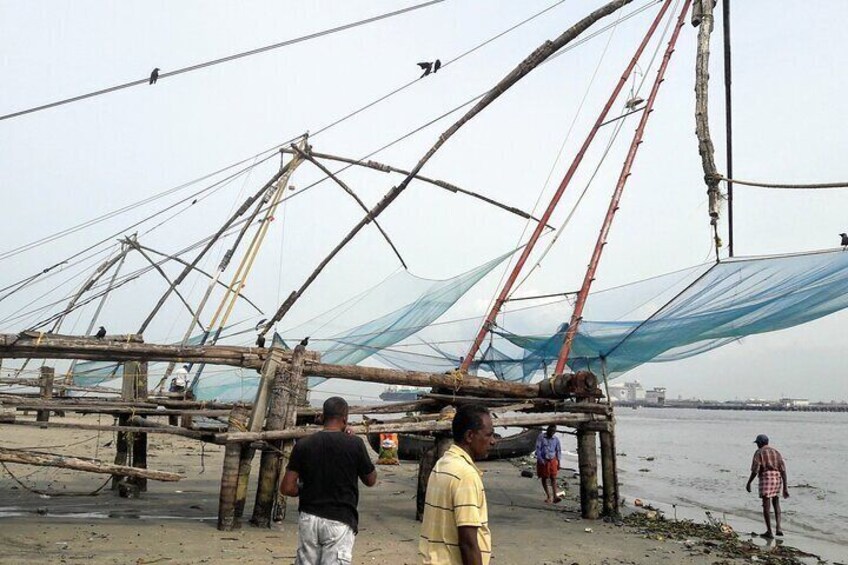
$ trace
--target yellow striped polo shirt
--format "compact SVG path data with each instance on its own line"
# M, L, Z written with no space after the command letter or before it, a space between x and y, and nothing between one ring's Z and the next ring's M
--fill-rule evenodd
M428 482L424 513L419 544L419 562L426 565L461 564L462 560L458 542L458 526L477 526L478 544L482 554L483 565L488 564L491 556L491 536L488 524L488 515L486 499L480 472L468 454L460 447L453 445L435 464Z

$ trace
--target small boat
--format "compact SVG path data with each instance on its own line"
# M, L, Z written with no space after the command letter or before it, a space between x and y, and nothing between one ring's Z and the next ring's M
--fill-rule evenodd
M413 401L418 399L420 394L424 394L430 392L430 388L424 388L408 386L388 386L379 396L381 400L388 401Z
M528 429L517 434L499 439L496 444L490 451L486 460L496 460L520 457L528 455L534 451L537 438L542 431L539 429ZM434 441L432 437L410 434L398 434L398 459L413 461L419 460L423 452L432 447ZM373 450L378 454L380 449L380 433L368 433L368 441Z

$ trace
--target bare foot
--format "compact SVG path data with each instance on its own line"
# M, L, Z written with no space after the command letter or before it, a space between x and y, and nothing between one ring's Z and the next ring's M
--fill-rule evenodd
M767 532L760 534L759 533L759 537L766 539L773 539L774 537L771 531L767 531Z
M549 498L546 498L544 502L547 504L551 504L552 502L553 501Z
M557 497L553 499L553 503L556 504L562 501L562 499L561 497ZM783 535L779 533L778 535Z
M785 534L781 531L783 530L777 530L776 533L777 536L783 537L784 535Z

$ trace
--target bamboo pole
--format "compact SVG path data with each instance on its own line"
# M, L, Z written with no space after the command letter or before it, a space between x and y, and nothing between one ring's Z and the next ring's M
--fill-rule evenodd
M412 180L439 149L466 123L482 111L522 78L555 53L576 38L584 31L596 22L630 3L633 0L613 0L583 18L553 40L546 41L529 55L502 79L465 114L440 135L437 141L425 154L398 185L392 188L319 264L304 282L299 289L292 292L269 321L263 326L260 333L264 335L283 317L327 265L356 235L364 227L379 216L408 186Z
M41 374L40 379L40 396L42 400L49 401L53 395L53 383L55 371L53 367L43 366L40 369ZM36 418L38 422L48 422L49 420L50 410L39 410Z
M116 432L134 432L157 433L176 435L194 439L211 441L214 437L214 432L203 432L183 429L178 427L159 424L145 420L143 424L131 418L130 421L132 425L122 426L60 422L40 423L22 420L14 420L6 423L10 425L46 428Z
M99 461L82 459L74 457L54 454L35 453L26 451L7 449L0 446L0 461L7 463L12 463L28 465L56 467L96 473L109 474L116 476L137 477L168 482L178 481L184 477L176 473L145 469L138 469L134 467L108 464Z
M219 507L217 529L223 531L230 531L241 526L235 512L239 469L241 454L241 446L237 444L231 444L226 446L225 450L219 498ZM230 413L228 431L233 432L244 429L249 416L249 408L243 404L236 404Z
M578 428L577 434L578 452L578 463L580 479L580 494L581 516L585 519L597 519L599 515L597 472L597 449L596 432Z
M251 523L259 527L270 527L278 506L284 507L286 501L280 496L278 500L280 473L289 460L293 446L293 440L283 441L269 441L269 446L262 452L257 490ZM300 390L306 386L302 375L305 347L297 344L290 364L277 374L272 388L269 413L265 428L266 432L289 429L295 427L297 414L297 402Z
M578 293L562 346L558 358L554 373L561 374L565 368L583 316L583 311L591 289L602 254L606 246L609 233L616 213L619 209L622 196L639 148L642 144L645 130L673 53L681 30L684 26L691 0L685 0L666 48L638 125L635 131L615 188L611 197L607 212L599 234L579 292Z

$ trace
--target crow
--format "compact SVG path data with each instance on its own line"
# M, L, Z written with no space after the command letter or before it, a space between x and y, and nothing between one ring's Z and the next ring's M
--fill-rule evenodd
M256 340L256 346L260 348L264 348L265 346L266 338L262 335L258 335L257 339Z
M441 67L442 65L441 61L438 59L436 59L434 63L433 69L433 73L437 72Z
M301 340L300 345L304 346L304 347L308 346L309 338L308 336Z
M96 339L103 339L106 335L106 331L105 327L101 326L100 325L99 329L95 335Z
M158 80L159 76L160 68L156 67L158 68L154 68L150 75L149 81L149 85L151 85L155 84Z
M421 74L421 78L430 74L432 70L433 63L429 62L420 62L416 64L424 71L422 75Z
M844 233L839 234L841 237L841 244L843 248L843 252L847 247L848 249L848 234Z

